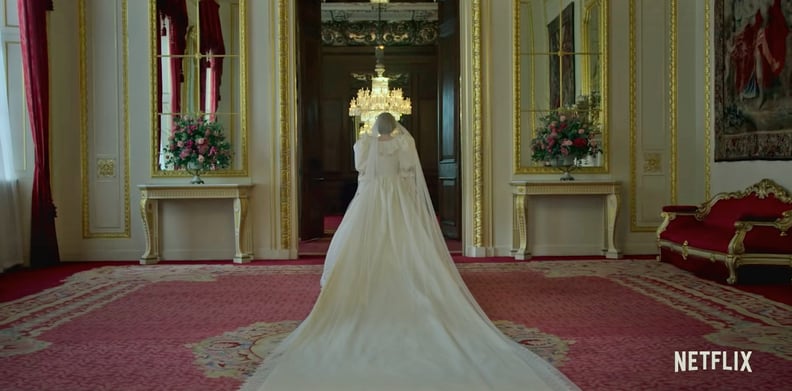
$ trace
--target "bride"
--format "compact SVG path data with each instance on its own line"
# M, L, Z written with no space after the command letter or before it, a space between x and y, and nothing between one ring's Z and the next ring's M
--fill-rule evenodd
M242 390L372 390L379 391L412 390L567 390L578 388L560 372L528 349L506 337L493 325L474 299L461 278L447 249L435 216L412 136L386 111L378 116L369 134L365 132L354 146L355 164L359 174L358 189L329 247L321 280L321 292L309 316L278 347L243 385Z

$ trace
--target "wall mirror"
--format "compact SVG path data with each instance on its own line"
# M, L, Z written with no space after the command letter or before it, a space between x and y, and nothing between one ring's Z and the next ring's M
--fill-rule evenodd
M166 163L162 148L167 145L174 119L180 116L202 117L220 124L231 146L232 154L230 167L204 174L222 176L247 176L246 81L246 0L149 0L150 13L151 81L152 176L189 175L185 172L175 170Z
M608 0L515 0L515 102L514 165L516 174L531 173L557 172L555 168L547 166L545 162L532 160L532 141L546 121L542 119L553 113L573 111L588 119L597 130L594 140L603 152L579 161L583 172L600 173L608 172L607 69L607 14Z

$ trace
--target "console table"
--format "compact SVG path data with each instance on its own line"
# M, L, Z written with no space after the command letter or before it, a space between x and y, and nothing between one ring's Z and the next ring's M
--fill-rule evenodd
M206 184L196 185L192 184L176 185L169 184L165 185L144 184L138 186L141 195L140 208L146 240L146 249L140 260L140 264L156 264L159 260L159 200L212 199L233 199L234 226L235 234L235 253L233 259L234 263L244 263L252 260L252 251L249 244L243 246L246 237L247 215L249 192L253 185L222 184L212 185Z
M604 215L606 223L604 238L606 248L602 250L606 258L617 259L621 257L621 251L617 249L615 242L615 229L620 203L620 193L621 187L619 182L605 181L585 181L563 182L557 181L515 181L511 182L513 198L513 206L516 219L516 224L519 237L519 246L515 253L515 259L520 260L530 259L531 255L529 246L528 237L529 199L533 196L583 195L602 196L605 201Z

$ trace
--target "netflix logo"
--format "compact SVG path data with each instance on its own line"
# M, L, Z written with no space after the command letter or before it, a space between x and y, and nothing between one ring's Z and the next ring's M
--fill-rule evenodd
M705 370L752 372L750 361L752 351L735 351L731 352L723 351L674 351L674 372L681 372Z

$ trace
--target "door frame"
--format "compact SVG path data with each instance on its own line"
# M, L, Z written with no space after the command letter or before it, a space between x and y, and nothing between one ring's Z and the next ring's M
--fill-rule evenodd
M481 0L459 0L460 34L460 140L463 254L472 257L485 257L494 254L491 231L491 211L484 206L491 188L491 179L484 175L485 166L492 167L484 151L485 136L482 120L483 103L482 98L482 58L481 49L482 35ZM273 193L275 209L273 221L280 221L273 235L273 248L287 254L287 259L297 259L298 246L299 186L298 158L296 82L297 76L296 45L296 0L279 0L274 14L275 55L277 74L275 81L277 115L273 149L273 154L278 157L273 182L278 191Z

